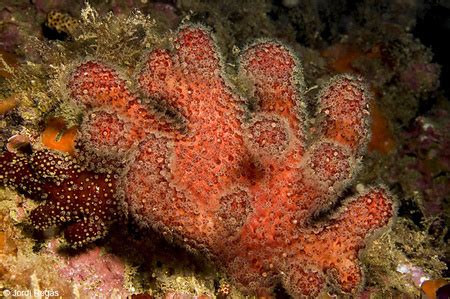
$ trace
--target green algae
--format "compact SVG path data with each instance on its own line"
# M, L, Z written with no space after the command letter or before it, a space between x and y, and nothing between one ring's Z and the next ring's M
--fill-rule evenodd
M71 125L80 124L80 111L70 103L68 92L64 86L69 72L75 65L87 59L95 59L118 66L126 72L132 72L132 68L138 64L143 53L151 48L169 45L169 36L160 34L165 30L152 19L137 11L126 17L117 17L111 13L101 16L88 4L81 12L79 18L80 24L68 41L46 41L31 37L27 41L26 47L32 49L31 58L17 68L11 68L12 77L0 84L0 89L5 97L10 96L16 97L20 103L16 116L22 119L22 126L39 133L49 118L62 117Z
M406 218L398 218L391 230L383 234L371 244L369 244L363 260L370 274L366 279L369 287L376 287L377 291L373 293L380 298L384 296L398 292L409 295L414 298L420 296L420 288L413 282L412 275L407 273L402 273L398 270L403 266L420 268L423 272L422 276L430 279L441 278L446 268L445 263L441 261L445 253L446 246L443 239L430 233L432 221L428 221L424 224L426 228L425 230L418 227L410 220Z

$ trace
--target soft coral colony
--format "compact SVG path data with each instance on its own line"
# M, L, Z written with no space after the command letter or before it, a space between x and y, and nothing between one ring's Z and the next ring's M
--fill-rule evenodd
M291 296L317 296L320 292L356 293L361 290L364 275L358 256L369 238L380 229L388 226L394 214L394 205L388 191L382 187L367 188L354 197L344 200L338 212L325 220L317 220L317 215L333 206L355 176L368 140L369 119L367 91L361 78L343 75L332 79L318 95L315 128L307 130L306 124L310 123L304 106L304 85L300 63L290 50L278 43L269 41L252 44L240 55L238 79L249 89L245 97L238 94L224 75L224 68L213 38L207 29L194 25L186 25L179 30L172 49L155 49L143 57L143 62L136 73L133 89L117 68L100 60L90 59L76 65L68 72L66 87L71 100L83 108L83 120L78 133L75 158L48 149L37 150L28 155L3 151L0 156L0 169L2 185L20 190L34 199L45 200L30 215L31 224L41 230L54 226L63 226L66 240L77 247L104 236L112 222L123 221L122 214L136 219L144 227L155 230L187 247L204 253L220 267L236 287L248 294L271 294L275 285L281 283Z

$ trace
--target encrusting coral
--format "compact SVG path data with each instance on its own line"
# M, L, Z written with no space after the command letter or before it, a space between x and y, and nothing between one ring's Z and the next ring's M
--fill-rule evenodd
M142 67L136 76L136 93L128 87L127 81L115 68L96 60L85 61L73 68L67 78L67 92L75 103L83 107L85 114L78 138L76 160L48 150L36 151L30 156L3 152L0 156L1 181L3 185L21 189L34 198L45 197L45 202L32 213L31 222L40 229L69 222L65 232L67 241L77 246L104 236L110 223L126 212L143 226L154 229L188 247L205 253L222 268L236 286L248 294L270 294L276 284L281 283L292 296L315 296L328 289L334 292L357 293L363 282L363 272L357 257L367 240L376 230L387 226L395 213L391 197L384 187L370 187L343 203L339 212L325 221L317 221L317 215L334 204L355 175L368 140L369 117L367 92L361 78L342 76L332 79L319 95L315 127L306 131L307 115L304 106L304 90L301 66L293 54L284 46L270 41L253 44L242 53L238 78L247 85L249 93L246 98L239 96L224 77L223 66L211 34L202 27L190 25L180 28L172 51L156 49L146 55ZM152 109L144 102L148 98L154 104Z

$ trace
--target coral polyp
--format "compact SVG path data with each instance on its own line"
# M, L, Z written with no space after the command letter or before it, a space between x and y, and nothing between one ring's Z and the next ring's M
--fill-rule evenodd
M37 151L29 157L5 152L0 156L2 171L2 184L24 190L34 198L45 195L45 202L31 213L31 222L39 229L68 222L65 237L68 242L75 245L88 243L103 236L112 222L119 220L119 215L129 214L144 228L155 230L187 247L204 253L227 274L231 282L246 294L268 295L280 282L291 296L316 296L331 289L335 292L355 294L362 288L363 271L359 263L359 254L370 236L380 229L388 226L395 213L392 197L384 187L368 187L357 195L341 202L342 207L327 219L318 221L317 215L335 205L356 174L368 141L370 117L368 107L369 95L362 78L344 75L331 79L317 98L318 110L314 127L307 129L311 117L304 108L305 85L299 60L286 46L271 41L255 43L241 53L237 78L247 86L247 94L240 94L226 78L223 62L211 33L202 26L185 25L179 31L171 49L156 49L146 54L135 78L129 78L112 65L93 59L76 64L68 73L67 91L74 104L82 107L83 120L77 140L76 161L49 151Z

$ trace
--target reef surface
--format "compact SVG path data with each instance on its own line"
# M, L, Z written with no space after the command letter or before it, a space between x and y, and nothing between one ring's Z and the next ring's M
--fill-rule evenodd
M135 11L127 16L128 4L115 8L115 15L101 15L104 6L83 8L80 18L49 10L42 40L30 37L21 42L28 51L4 55L1 110L3 147L0 156L0 180L5 189L1 207L3 218L1 236L4 274L0 277L3 290L34 289L56 290L65 296L165 296L239 297L243 295L309 297L349 294L356 297L374 294L417 294L422 281L443 276L445 265L445 189L428 188L422 203L407 197L415 180L399 173L403 164L420 172L427 187L431 185L427 176L436 176L436 167L422 161L420 148L440 150L447 140L438 117L433 132L426 128L421 134L430 134L421 147L407 145L417 139L417 125L405 133L397 128L413 118L416 103L436 89L439 67L430 62L426 49L399 33L397 38L413 52L417 63L406 60L389 39L382 40L358 29L348 41L332 41L305 39L303 45L293 38L297 7L261 5L257 9L288 18L290 25L283 36L270 34L272 26L287 19L265 18L260 29L266 34L228 31L237 27L209 18L220 5L209 7L210 15L201 15L202 4L181 1L177 4L157 3L135 5L153 17ZM385 113L393 98L403 90L409 111ZM186 7L195 7L190 20L177 27ZM372 44L361 51L355 47L362 35ZM38 270L40 263L46 263L53 258L54 270ZM48 42L50 29L60 41ZM13 275L13 269L22 269L23 277ZM271 37L244 45L255 37ZM431 158L446 161L443 153ZM26 197L18 197L9 191L15 190ZM28 61L18 67L13 60ZM416 161L407 160L418 152ZM437 194L435 202L427 194ZM400 217L394 220L398 205ZM56 282L59 274L66 279ZM437 164L438 170L448 164Z

